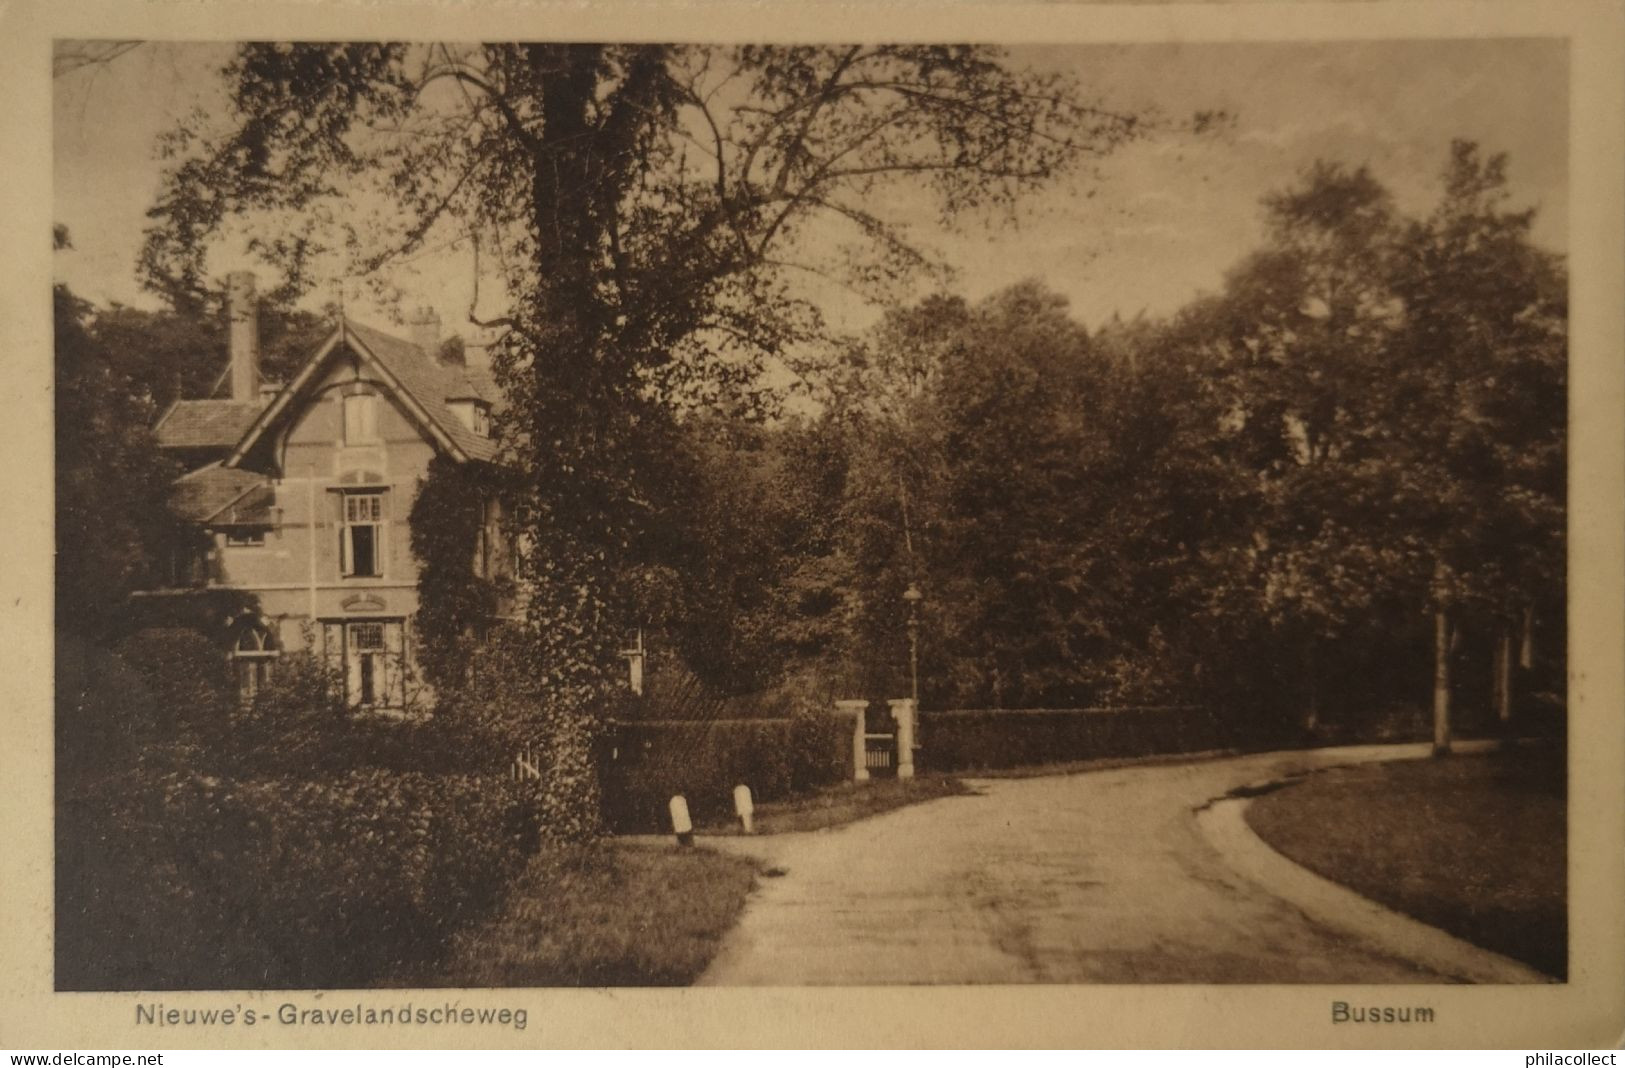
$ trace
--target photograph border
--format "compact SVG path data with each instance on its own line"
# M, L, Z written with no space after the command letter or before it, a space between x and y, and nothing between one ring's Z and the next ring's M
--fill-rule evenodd
M1625 37L1621 3L1291 2L1190 5L736 4L304 4L84 2L65 10L27 0L0 10L0 203L0 237L10 260L0 295L3 499L14 502L0 613L0 695L7 713L0 731L0 827L4 827L4 926L0 933L0 1048L751 1047L1304 1047L1601 1048L1620 1043L1625 1019L1625 440ZM1217 985L425 991L418 1000L528 1009L528 1027L136 1026L136 1007L332 1007L399 1004L402 991L58 994L52 984L52 460L50 252L44 236L52 219L50 47L60 38L305 39L983 40L1001 43L1270 40L1376 40L1471 36L1566 36L1571 48L1569 255L1571 279L1569 566L1569 789L1570 979L1550 986ZM1334 1025L1329 1006L1336 1000L1373 1005L1428 1005L1437 1014L1431 1025Z

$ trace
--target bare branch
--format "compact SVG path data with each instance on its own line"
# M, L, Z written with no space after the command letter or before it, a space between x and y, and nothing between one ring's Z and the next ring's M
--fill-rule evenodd
M67 42L59 43L52 57L52 78L59 78L85 68L106 66L122 56L141 46L145 42L138 40L117 40L111 41Z

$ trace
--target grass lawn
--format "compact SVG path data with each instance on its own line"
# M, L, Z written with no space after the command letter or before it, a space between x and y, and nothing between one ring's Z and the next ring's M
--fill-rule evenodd
M754 828L757 835L819 830L836 827L898 808L942 797L966 794L970 791L957 778L926 774L909 780L873 779L866 783L843 782L810 795L756 806L753 818ZM736 820L724 823L703 824L696 829L702 834L721 835L742 833Z
M700 849L665 849L605 843L572 849L549 849L535 857L514 883L492 919L456 937L445 962L431 974L394 977L403 985L499 987L556 986L665 986L689 984L705 969L755 883L756 864L747 859Z
M1567 974L1566 849L1566 778L1561 746L1334 769L1256 799L1247 809L1247 822L1267 843L1292 860L1359 893L1472 942L1561 978Z

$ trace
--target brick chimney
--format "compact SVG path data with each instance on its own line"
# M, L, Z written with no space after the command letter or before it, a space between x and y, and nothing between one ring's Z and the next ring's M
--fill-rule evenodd
M477 329L464 341L464 365L470 369L479 369L489 373L492 368L492 359L491 348L499 336L495 331L488 329Z
M227 275L227 298L229 322L229 346L231 399L240 402L258 402L260 398L260 373L258 315L255 273L244 271Z
M413 313L408 323L410 330L410 340L421 349L432 360L438 360L439 356L441 322L437 312L430 307L422 307Z

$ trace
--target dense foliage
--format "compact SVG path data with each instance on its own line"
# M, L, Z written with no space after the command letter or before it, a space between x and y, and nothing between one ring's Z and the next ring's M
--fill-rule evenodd
M643 567L661 533L663 456L675 413L685 410L761 411L764 367L824 332L817 309L789 283L800 272L834 272L881 295L888 283L924 264L906 229L876 210L881 195L905 182L930 191L944 214L1009 205L1014 197L1137 135L1137 119L1099 108L1068 80L1013 70L994 49L882 45L801 47L547 44L424 45L248 43L223 72L233 107L229 130L205 137L194 123L179 128L141 263L145 282L179 307L200 287L209 250L229 222L253 220L254 250L283 272L282 293L308 289L322 255L344 247L363 275L422 245L438 225L487 255L510 302L494 369L509 405L498 422L506 462L523 480L513 508L518 534L538 550L522 556L530 672L545 683L531 706L532 733L547 740L557 793L584 819L597 810L595 751L625 632L639 620ZM374 192L394 210L390 219L353 219L342 208ZM835 246L804 240L815 225Z
M396 969L433 964L452 931L479 917L535 848L542 809L529 791L459 761L466 756L436 722L361 721L345 713L331 666L309 653L284 652L272 677L246 703L240 700L218 641L186 626L142 628L108 647L63 633L57 644L56 974L59 989L216 989L358 985L387 979Z
M153 585L161 578L166 555L185 536L166 506L169 482L180 472L159 454L149 427L158 414L156 401L144 384L96 334L94 309L60 285L54 289L55 341L56 618L58 627L77 635L107 640L118 631L124 601L131 591Z
M397 773L372 769L319 780L223 778L185 771L122 774L67 799L59 809L57 986L68 990L330 988L374 983L397 970L436 959L454 930L483 914L536 846L536 809L503 779Z
M452 691L464 684L474 652L505 596L512 597L512 583L491 566L478 567L477 556L490 561L511 538L505 530L490 528L488 502L512 497L515 479L501 469L488 465L459 465L445 456L435 456L418 487L408 520L412 551L419 563L419 610L416 617L420 661L430 686Z
M610 827L622 831L662 832L670 829L668 803L674 795L683 795L694 820L727 824L735 815L733 794L736 786L749 786L755 802L775 801L812 792L851 777L851 735L846 721L824 707L801 704L789 716L756 719L624 721L616 724L607 739L610 755L604 766L605 813Z
M718 621L702 641L731 655L697 660L725 679L817 673L845 696L909 692L907 585L919 587L920 686L926 707L1059 707L1200 702L1222 710L1239 734L1289 718L1325 736L1353 737L1421 730L1434 652L1431 613L1448 614L1453 690L1471 727L1494 721L1496 659L1517 655L1520 690L1561 689L1564 615L1566 284L1562 261L1529 243L1530 212L1506 208L1505 161L1458 142L1449 155L1437 208L1407 220L1371 173L1322 163L1264 202L1267 242L1237 265L1221 290L1162 322L1111 323L1091 335L1070 319L1060 298L1029 282L975 304L939 297L897 312L826 370L821 414L749 432L690 423L705 460L692 505L700 544L694 620Z

